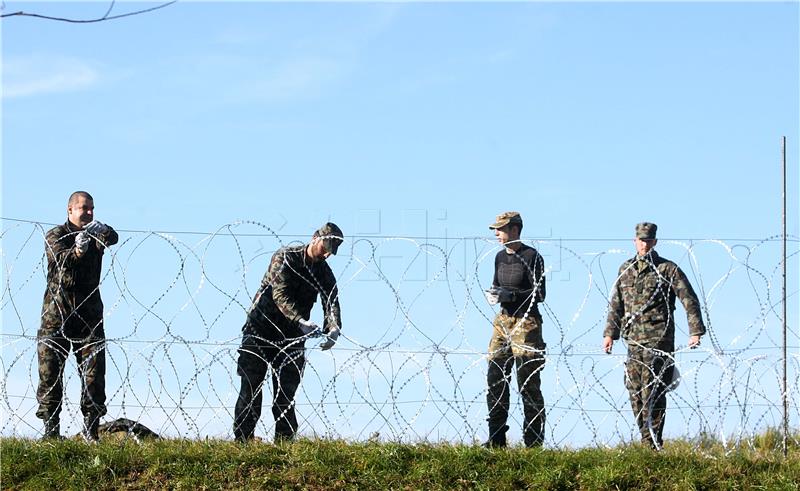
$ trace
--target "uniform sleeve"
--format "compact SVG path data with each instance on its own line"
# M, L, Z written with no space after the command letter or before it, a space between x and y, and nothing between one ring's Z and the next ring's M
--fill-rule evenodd
M546 296L546 286L545 267L543 257L537 251L534 261L531 282L534 292L534 301L538 303L543 302Z
M341 330L341 318L338 294L338 288L334 274L328 265L324 264L323 272L321 280L321 285L324 291L320 292L321 301L324 311L324 331L328 333L333 325L338 326Z
M497 254L495 257L495 264L492 285L493 288L499 288L498 272L499 260L499 258Z
M610 296L606 327L604 331L604 337L609 336L614 340L619 339L622 322L625 308L621 288L621 283L622 275L625 270L625 263L620 268Z
M111 227L107 225L108 229L102 236L102 244L97 245L102 246L108 247L117 244L119 239L118 233Z
M527 270L526 274L529 282L532 288L515 291L515 299L526 299L532 296L533 302L538 303L543 302L546 297L546 280L544 262L543 257L536 251L532 257L531 264L526 265ZM497 276L497 267L495 274Z
M290 275L294 274L288 262L289 258L285 250L279 250L273 256L270 264L269 273L269 283L272 287L272 295L274 303L285 317L292 323L296 325L302 317L294 298L289 281Z
M686 312L690 336L702 336L707 332L703 322L702 315L698 298L685 274L680 268L676 266L673 281L673 290L682 303Z
M61 227L56 227L47 232L45 239L45 245L48 262L55 264L61 269L71 268L81 263L82 257L77 256L74 245L74 240L69 240L69 232L65 229Z

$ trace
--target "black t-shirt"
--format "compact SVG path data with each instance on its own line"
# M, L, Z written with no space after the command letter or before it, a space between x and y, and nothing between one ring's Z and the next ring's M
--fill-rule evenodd
M545 299L546 291L545 287L544 262L542 257L535 248L522 244L520 248L512 254L507 253L505 249L498 252L495 259L495 273L492 286L505 288L514 292L512 302L505 302L501 304L502 312L508 315L516 317L523 317L527 312L529 316L534 316L541 319L537 304Z

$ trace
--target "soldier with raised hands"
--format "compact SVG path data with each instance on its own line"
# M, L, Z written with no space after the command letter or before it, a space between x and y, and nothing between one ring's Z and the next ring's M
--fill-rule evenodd
M621 337L626 341L628 351L625 373L625 382L643 443L655 449L663 447L663 432L666 408L666 393L675 382L674 350L675 326L674 310L676 296L682 303L687 315L689 330L688 346L694 348L700 344L700 338L706 331L702 317L699 300L685 274L675 263L662 257L655 251L657 226L653 223L643 222L636 225L634 242L637 254L623 263L611 293L607 321L604 333L603 348L606 353L611 353L613 342Z
M92 196L84 191L76 191L69 197L67 209L67 222L51 229L46 233L47 285L44 297L40 327L37 334L37 347L39 374L37 397L39 405L36 415L44 421L44 438L60 438L60 416L63 398L63 371L69 353L74 352L81 381L80 407L84 418L83 437L90 441L97 441L99 418L106 414L105 373L105 336L103 322L103 306L99 289L104 249L118 242L118 234L109 226L94 219L94 204Z
M333 347L340 334L341 322L337 285L334 275L326 260L336 253L343 240L342 229L329 221L314 233L309 243L281 248L273 255L268 269L254 298L245 322L237 366L237 371L241 378L240 392L235 407L233 432L236 440L243 442L253 439L256 425L261 415L263 386L267 372L271 372L272 392L272 411L275 422L275 440L292 440L297 432L298 426L295 410L295 395L300 383L305 362L305 340L321 335L324 339L320 346L323 351ZM324 315L323 327L318 326L310 317L312 308L318 297L321 298Z

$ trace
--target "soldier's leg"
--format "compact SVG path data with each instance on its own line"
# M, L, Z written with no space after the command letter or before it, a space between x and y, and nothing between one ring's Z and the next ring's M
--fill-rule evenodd
M493 334L489 344L487 379L487 396L489 439L484 446L506 446L507 423L510 396L509 391L510 378L514 362L508 336L510 327L507 322L508 317L500 314L495 318Z
M541 381L540 374L545 362L544 358L540 356L532 356L530 357L516 357L518 385L523 404L524 415L523 436L525 445L529 447L543 445L545 430L546 413L543 396L541 390Z
M649 444L650 442L645 402L649 393L648 384L651 383L650 370L649 366L645 358L645 348L629 343L627 347L628 353L628 357L625 366L625 385L628 390L631 407L639 429L642 441Z
M71 348L70 342L63 336L59 325L54 326L44 326L37 331L37 352L39 380L37 390L37 400L39 405L36 416L44 421L44 438L56 438L60 436L60 413L62 408L63 392L63 373L65 362Z
M256 426L261 414L262 404L263 382L265 378L269 362L267 355L262 345L255 336L244 335L242 345L239 350L239 356L237 364L237 372L241 378L240 392L235 407L233 433L237 441L246 441L253 438Z
M104 333L101 320L99 320L85 338L73 342L75 355L81 380L81 410L84 417L84 436L87 440L94 441L98 439L98 427L100 418L107 413L106 402L105 382L106 364L106 347Z
M295 396L301 381L305 360L305 352L303 343L294 343L289 346L283 348L276 357L272 364L273 400L272 411L275 422L275 440L292 440L297 432L298 426L295 407Z
M663 433L667 403L667 389L668 385L671 381L674 368L674 362L667 352L659 352L657 351L653 353L652 367L653 381L653 387L647 402L648 408L648 418L650 438L660 449L663 445Z
M544 351L546 347L542 337L541 320L533 318L518 322L512 336L512 350L514 354L517 370L517 383L522 400L524 413L523 436L526 447L541 446L544 440L546 413L543 396L541 390L541 372L545 363Z

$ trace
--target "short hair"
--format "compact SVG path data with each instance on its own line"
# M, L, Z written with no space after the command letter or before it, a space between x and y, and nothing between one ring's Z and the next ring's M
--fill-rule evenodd
M70 196L68 202L68 206L72 205L75 201L76 202L79 197L82 197L88 200L92 200L93 202L93 198L88 192L84 191L74 191Z
M521 223L510 223L509 225L509 229L516 227L518 228L518 232L521 236L522 227L523 229L523 224Z

